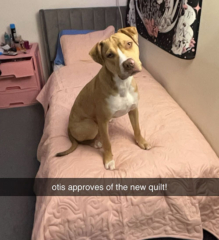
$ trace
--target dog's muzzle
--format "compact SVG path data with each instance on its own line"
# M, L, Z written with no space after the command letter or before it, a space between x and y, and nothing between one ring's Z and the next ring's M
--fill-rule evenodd
M129 74L129 76L131 76L141 71L141 69L140 69L136 66L135 61L131 58L127 59L127 60L122 63L124 64L122 64L125 71L125 72Z
M123 62L123 67L125 71L129 71L134 69L135 65L135 61L131 58L127 59L127 60Z

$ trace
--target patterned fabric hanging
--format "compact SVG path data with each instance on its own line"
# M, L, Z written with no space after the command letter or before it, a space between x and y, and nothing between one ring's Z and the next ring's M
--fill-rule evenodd
M196 54L200 19L201 13L202 0L128 0L128 9L127 22L129 26L136 26L140 35L164 50L177 57L185 59L194 59Z

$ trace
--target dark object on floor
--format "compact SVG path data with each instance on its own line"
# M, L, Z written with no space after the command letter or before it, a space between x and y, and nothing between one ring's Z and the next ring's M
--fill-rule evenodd
M13 178L30 178L35 177L39 167L39 163L37 160L36 154L38 145L43 132L44 120L44 116L43 109L40 104L20 108L4 109L0 109L0 178L12 177ZM5 240L30 240L32 232L35 206L35 197L0 197L0 239Z
M204 233L204 237L203 240L217 240L217 238L208 232L204 230L203 235ZM158 238L154 238L152 239L146 239L149 240L180 240L182 239L170 238L162 238L156 239Z

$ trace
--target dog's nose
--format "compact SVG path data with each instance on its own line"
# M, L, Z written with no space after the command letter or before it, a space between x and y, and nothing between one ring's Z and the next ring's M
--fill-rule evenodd
M131 58L127 59L127 60L122 63L124 64L122 64L125 70L132 70L134 68L135 64L134 60Z

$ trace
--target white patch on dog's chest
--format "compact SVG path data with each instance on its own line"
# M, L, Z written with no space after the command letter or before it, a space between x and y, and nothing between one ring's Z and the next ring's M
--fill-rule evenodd
M110 96L106 99L108 107L111 113L113 118L119 117L124 115L130 111L136 108L138 103L138 93L134 91L134 89L132 85L131 86L132 78L134 77L129 77L128 79L124 80L119 79L117 76L114 79L118 88L118 94L113 96L113 95Z

